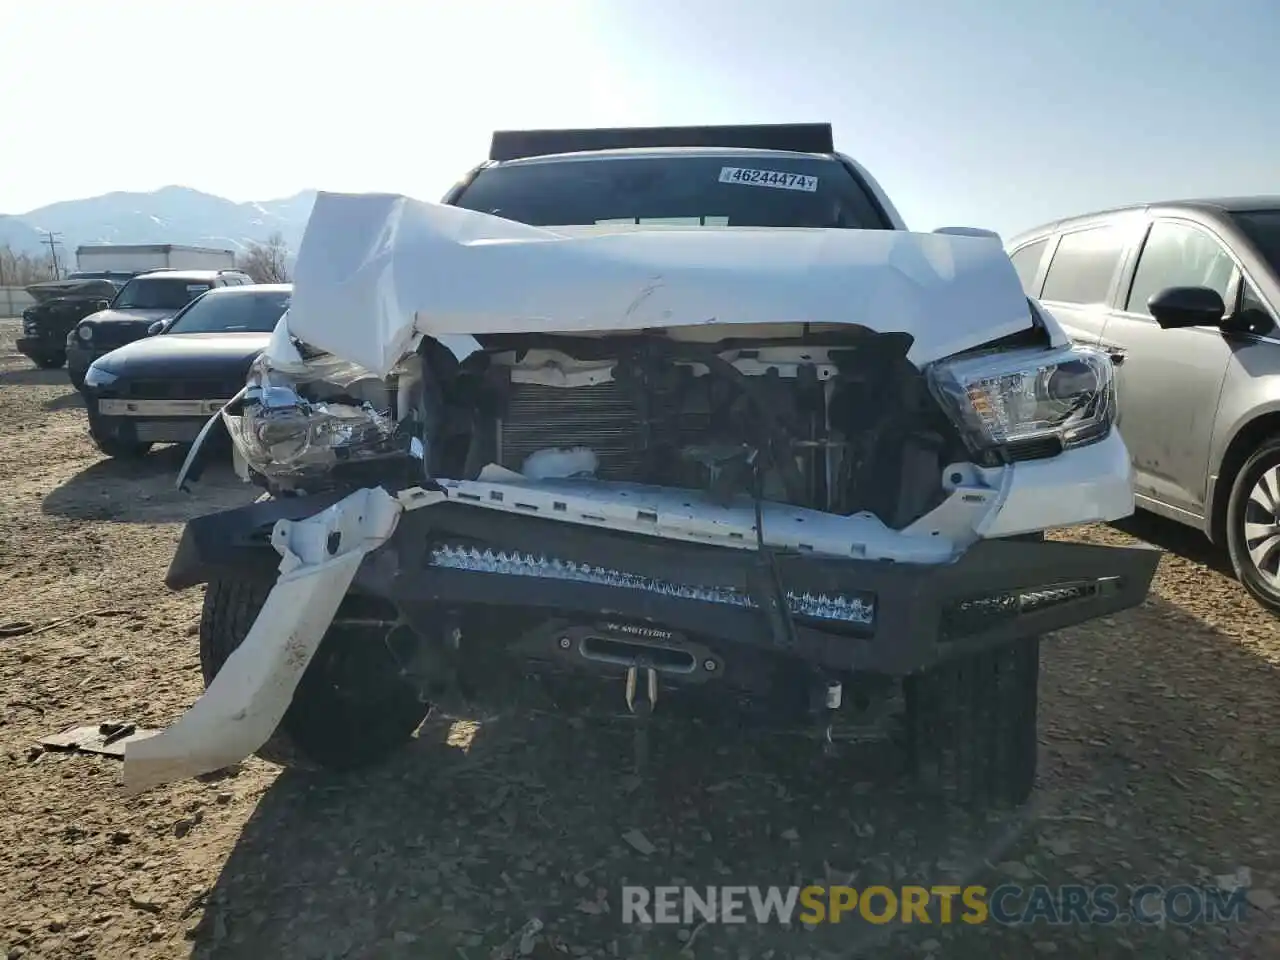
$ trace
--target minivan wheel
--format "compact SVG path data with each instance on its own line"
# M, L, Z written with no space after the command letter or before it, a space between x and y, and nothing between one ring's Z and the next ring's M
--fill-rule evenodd
M1231 491L1227 516L1227 547L1236 576L1252 596L1272 612L1280 613L1280 437L1268 440L1257 449L1236 475Z

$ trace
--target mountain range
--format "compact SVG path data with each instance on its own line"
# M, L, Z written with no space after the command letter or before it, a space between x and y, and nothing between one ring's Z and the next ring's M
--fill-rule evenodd
M281 233L290 251L296 252L315 199L315 190L306 190L290 197L268 201L239 203L183 186L169 186L150 192L115 192L89 198L59 202L18 215L0 215L0 246L8 245L17 252L37 253L46 249L45 234L51 231L60 235L59 260L73 264L76 246L100 243L171 243L214 247L242 251L249 243L265 241L273 232Z

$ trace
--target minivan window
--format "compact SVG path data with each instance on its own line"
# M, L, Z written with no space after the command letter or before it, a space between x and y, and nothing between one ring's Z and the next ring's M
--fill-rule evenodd
M1047 238L1025 245L1010 256L1011 261L1026 293L1030 296L1038 296L1038 291L1033 288L1043 254L1048 242Z
M1276 273L1280 275L1280 209L1237 213L1232 216L1247 236Z
M584 158L494 166L483 169L454 201L457 206L536 226L672 223L716 227L728 226L884 229L891 228L859 178L837 160L803 155L693 155Z
M1188 223L1160 219L1152 224L1141 252L1127 301L1126 311L1149 315L1147 304L1150 297L1169 287L1205 287L1215 290L1225 301L1235 265L1217 240L1204 231Z
M1106 303L1110 288L1123 248L1123 234L1118 228L1111 226L1098 226L1064 234L1060 239L1049 266L1041 295L1042 300L1081 304Z

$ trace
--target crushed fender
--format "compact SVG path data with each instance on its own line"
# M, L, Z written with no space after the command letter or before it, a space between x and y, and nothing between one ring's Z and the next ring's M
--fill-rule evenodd
M157 734L127 743L122 774L125 792L132 795L161 784L219 770L246 758L266 742L285 714L298 683L314 655L365 555L385 542L393 533L403 506L380 487L357 491L315 516L296 522L280 521L273 530L272 544L281 555L281 574L243 643L233 652L201 698L174 724Z

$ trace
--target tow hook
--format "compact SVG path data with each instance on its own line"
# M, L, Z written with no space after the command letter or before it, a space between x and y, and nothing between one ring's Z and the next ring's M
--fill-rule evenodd
M646 716L652 713L656 703L658 689L657 670L651 667L645 667L647 678L647 698L637 706L636 699L639 666L633 665L628 668L626 676L625 689L626 702L629 712L642 716Z
M843 698L842 682L838 680L828 680L820 692L822 697L821 705L814 711L818 729L818 736L821 743L823 757L830 758L837 756L838 750L833 738L833 726L836 715L842 704Z
M637 719L633 732L633 747L634 769L637 774L642 773L648 765L649 749L649 720L655 707L658 693L658 678L656 669L638 662L628 667L625 682L625 698L628 710ZM637 703L637 689L640 669L644 669L646 676L646 697Z

